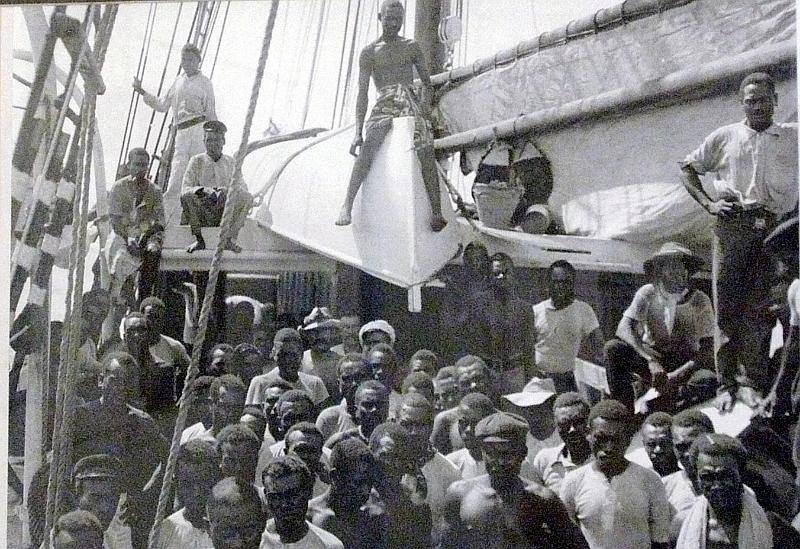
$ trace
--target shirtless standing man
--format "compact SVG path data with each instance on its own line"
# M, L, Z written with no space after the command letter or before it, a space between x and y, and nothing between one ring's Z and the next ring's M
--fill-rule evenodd
M384 0L378 17L383 29L381 37L364 48L360 55L359 91L356 106L356 135L349 152L356 158L346 197L336 224L342 226L350 224L352 207L357 193L369 170L376 153L392 126L392 118L412 115L415 119L414 143L421 164L424 183L432 209L431 230L439 232L446 224L441 211L437 168L433 148L433 138L429 119L429 103L430 79L421 47L413 40L399 36L405 13L403 5L399 0ZM378 92L378 99L366 123L366 140L362 135L368 104L369 78L372 77ZM423 94L425 98L421 102L414 94L414 67L424 87Z

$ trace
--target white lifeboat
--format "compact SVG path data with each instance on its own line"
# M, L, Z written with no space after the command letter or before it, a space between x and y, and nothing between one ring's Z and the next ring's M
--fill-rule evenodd
M414 120L410 117L395 118L392 127L374 160L372 167L355 200L351 225L343 227L335 225L347 188L354 160L348 153L353 133L353 126L321 134L317 138L294 141L255 151L246 158L242 172L252 192L264 198L252 215L256 222L273 232L327 257L352 266L395 285L408 288L424 283L458 253L460 240L457 224L445 187L441 185L442 211L449 224L440 232L434 234L429 227L431 212L413 142Z

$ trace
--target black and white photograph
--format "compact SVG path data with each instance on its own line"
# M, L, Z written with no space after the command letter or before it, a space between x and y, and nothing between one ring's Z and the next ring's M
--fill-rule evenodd
M7 504L0 508L0 546L23 549L800 549L800 272L796 0L268 0L15 3L0 6L0 242L11 262L0 286L0 355L8 376L0 382L0 476Z

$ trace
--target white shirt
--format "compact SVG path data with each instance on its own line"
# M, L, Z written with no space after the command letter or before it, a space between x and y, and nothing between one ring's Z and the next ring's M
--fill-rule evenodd
M440 452L435 452L432 459L427 462L420 470L425 478L427 485L427 490L426 503L430 506L434 526L437 524L439 519L443 516L445 497L448 487L455 481L461 480L461 476L457 467L443 456Z
M534 318L537 337L535 348L537 368L544 372L553 373L567 373L574 370L575 360L579 352L582 340L599 327L599 322L592 308L587 303L576 300L563 309L556 309L550 298L533 306Z
M173 115L177 124L205 115L207 120L216 120L215 99L212 83L206 76L198 72L189 78L185 73L180 74L164 96L158 97L148 93L143 94L144 103L158 112L167 112L171 107Z
M533 480L537 481L556 493L559 494L562 481L566 474L576 469L581 466L572 461L571 457L566 449L566 445L563 443L555 447L541 449L535 456L533 460L532 469L534 476Z
M275 529L275 519L270 519L267 523L266 527L262 535L260 549L284 548L299 549L344 549L342 542L334 535L314 525L308 521L305 521L309 529L306 535L295 543L283 543L280 538Z
M333 435L356 427L355 421L347 410L347 403L344 398L339 404L324 409L319 415L316 421L316 427L322 433L323 437L326 441Z
M296 382L288 382L294 389L306 391L316 406L328 399L329 394L323 382L319 377L305 373L300 371ZM263 404L265 391L270 384L280 378L279 369L276 367L267 373L254 377L250 384L246 400L246 405L259 404Z
M183 178L183 188L197 187L218 188L227 188L230 184L235 166L234 158L223 153L216 162L206 152L193 156L188 163Z
M157 545L156 549L214 549L212 541L207 532L192 525L184 516L184 509L182 508L166 518L162 523Z
M733 198L745 204L761 204L777 215L782 215L792 210L798 201L798 143L797 124L786 124L774 123L763 132L756 132L743 121L719 128L706 137L702 145L684 160L700 174L713 172L716 176L712 184L718 198Z
M467 448L462 448L445 456L449 461L455 465L460 472L461 478L465 480L477 477L486 474L486 468L484 460L478 461L474 459Z
M561 488L561 498L571 518L579 524L587 542L592 549L651 549L651 543L665 543L669 541L669 507L662 481L656 473L635 463L630 463L624 472L614 477L609 481L605 475L597 469L597 464L593 461L565 475Z
M214 443L217 442L213 434L213 427L206 428L202 422L198 422L184 429L181 435L180 442L180 446L191 440L197 439L204 440Z

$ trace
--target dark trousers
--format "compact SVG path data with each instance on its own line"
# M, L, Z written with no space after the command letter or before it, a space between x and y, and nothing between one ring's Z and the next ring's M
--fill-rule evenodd
M741 364L747 377L757 381L761 376L758 371L760 363L760 342L771 327L759 310L768 298L769 284L769 259L763 250L763 240L775 226L775 216L762 209L741 212L728 219L717 218L715 228L713 266L713 297L718 331L716 361L718 378L723 386L734 384Z
M159 274L160 252L156 253L152 253L147 251L143 251L141 257L142 263L138 274L137 287L137 298L136 300L137 306L142 300L155 294Z
M605 344L605 353L606 371L611 397L621 402L633 412L636 395L633 384L640 383L644 388L650 386L652 380L648 363L631 345L619 339L612 339ZM651 411L671 411L675 400L677 388L668 386L666 392L662 392L661 396L647 404ZM662 366L667 373L674 370L692 358L688 353L663 353L664 359Z

